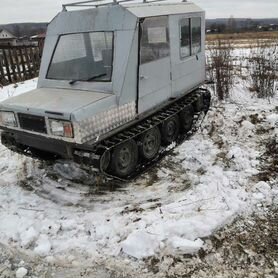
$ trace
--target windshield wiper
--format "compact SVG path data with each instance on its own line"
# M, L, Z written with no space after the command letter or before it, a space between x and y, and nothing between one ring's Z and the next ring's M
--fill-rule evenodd
M91 81L97 78L106 76L108 74L105 73L100 74L89 78L85 81Z
M102 77L108 75L105 73L101 73L103 74L96 75L91 77L87 79L78 79L72 80L68 83L71 85L72 85L78 81L91 81L97 78Z

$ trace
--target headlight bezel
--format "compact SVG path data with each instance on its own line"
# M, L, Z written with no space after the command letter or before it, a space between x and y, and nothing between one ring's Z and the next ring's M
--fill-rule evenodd
M59 137L68 138L74 138L74 135L73 126L71 122L71 121L64 120L62 119L48 118L49 130L51 135Z
M18 127L18 123L17 118L15 112L11 111L9 111L1 110L0 113L0 126L9 127L16 127L14 128ZM13 120L11 121L7 121L7 117L5 122L4 118L9 114L11 116ZM2 116L5 115L6 115L6 116Z

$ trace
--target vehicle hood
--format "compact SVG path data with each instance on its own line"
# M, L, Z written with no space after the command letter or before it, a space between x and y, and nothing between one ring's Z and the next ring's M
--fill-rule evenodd
M20 112L32 113L40 115L47 115L52 118L54 115L58 117L70 119L70 115L75 111L98 101L102 99L112 95L108 93L87 91L75 90L62 89L48 88L40 88L31 91L8 99L0 103L0 109L5 109L13 111Z

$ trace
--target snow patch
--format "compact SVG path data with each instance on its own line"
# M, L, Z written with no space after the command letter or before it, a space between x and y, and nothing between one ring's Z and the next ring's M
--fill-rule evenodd
M144 231L140 230L139 231L135 231L130 234L126 240L122 242L122 251L128 255L129 255L138 259L153 256L158 249L160 245L160 242L156 235L150 234Z
M2 88L0 86L0 101L3 101L8 98L19 95L26 92L36 89L37 85L37 78L29 80L20 83L14 84L9 85Z
M276 128L274 127L278 127L278 113L276 114L272 114L267 116L266 119L270 126L271 127Z
M37 238L39 234L34 228L35 227L31 227L27 229L26 232L22 232L20 235L21 241L21 245L26 248L28 248L30 244L32 244Z
M37 245L34 250L35 253L41 256L47 256L50 252L51 248L51 244L47 235L42 234L37 241Z
M26 276L28 272L29 271L25 268L24 267L20 267L16 272L16 278L22 278Z
M204 243L201 239L197 239L193 241L179 237L174 237L168 240L168 244L170 249L173 253L182 254L190 254L195 253L199 251L199 249L203 247Z

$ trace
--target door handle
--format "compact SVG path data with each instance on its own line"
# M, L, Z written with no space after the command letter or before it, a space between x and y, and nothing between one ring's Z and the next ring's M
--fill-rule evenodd
M148 77L143 75L140 75L140 80L147 79L148 79Z

